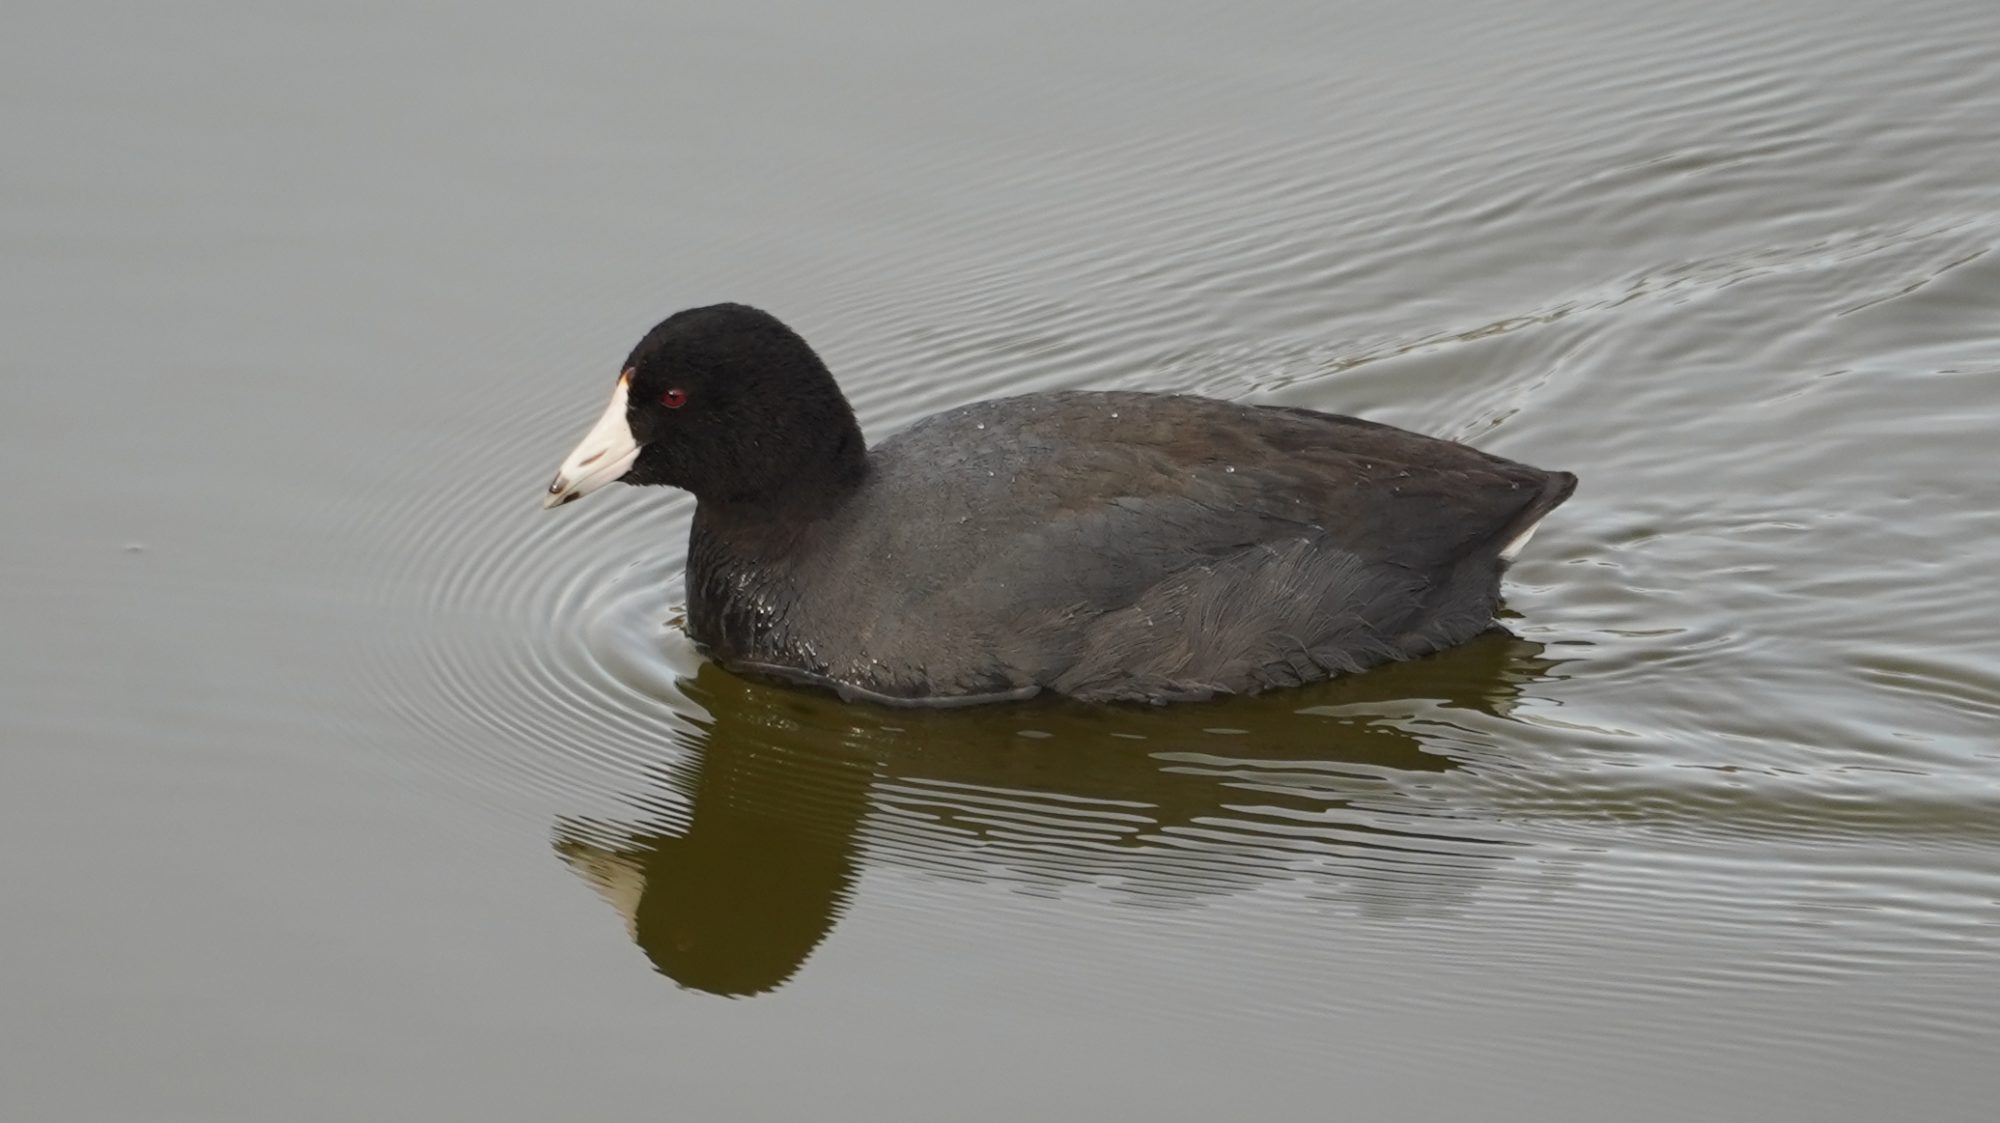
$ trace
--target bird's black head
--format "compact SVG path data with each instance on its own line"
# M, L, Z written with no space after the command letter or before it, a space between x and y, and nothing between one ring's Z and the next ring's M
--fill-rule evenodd
M744 305L722 304L678 312L650 330L629 355L608 409L561 467L544 503L555 507L615 480L636 484L667 484L722 502L762 502L844 486L865 468L865 447L851 410L822 361L798 335L768 313Z

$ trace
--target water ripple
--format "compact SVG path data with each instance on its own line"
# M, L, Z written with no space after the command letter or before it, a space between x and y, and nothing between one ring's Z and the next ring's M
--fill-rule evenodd
M342 516L406 625L362 666L368 690L432 739L434 769L556 821L557 852L612 907L656 967L695 988L754 994L792 977L860 892L913 927L974 906L1052 960L1073 913L1142 948L1210 939L1232 967L1269 980L1325 960L1329 924L1352 961L1449 981L1406 997L1447 1007L1504 992L1508 967L1542 978L1596 955L1575 1009L1632 1004L1700 1028L1699 997L1723 989L1762 996L1773 1028L1800 987L1856 984L1903 963L1956 972L1991 944L2000 871L1990 859L2000 795L1989 727L2000 712L1987 549L2000 533L1982 488L2000 279L1992 198L2000 115L1974 7L1913 17L1937 52L1916 94L1839 84L1854 68L1861 17L1829 13L1805 28L1761 10L1710 23L1655 16L1572 26L1582 48L1641 63L1550 68L1510 104L1478 104L1483 75L1436 64L1446 115L1317 58L1277 58L1258 80L1287 91L1283 121L1232 115L1229 104L1268 104L1206 71L1168 93L1151 129L1101 136L1063 130L1002 160L984 146L940 144L909 156L895 190L976 180L981 190L925 197L885 256L849 238L790 249L784 228L744 233L744 255L784 262L773 303L826 352L872 435L968 400L1033 389L1133 386L1362 413L1583 474L1585 486L1511 576L1509 638L1317 690L1161 714L1034 706L950 717L888 713L743 683L703 664L674 620L689 501L616 489L550 515L535 507L546 473L595 410L623 348L646 326L599 309L613 293L581 281L559 308L569 339L514 327L505 348L593 365L510 375L467 402L426 490L360 497ZM1934 1034L1981 1020L1882 996L1900 1024ZM715 896L729 885L758 885L771 911L732 919ZM1485 18L1500 41L1532 41L1541 13ZM1325 1003L1272 985L1272 1007Z

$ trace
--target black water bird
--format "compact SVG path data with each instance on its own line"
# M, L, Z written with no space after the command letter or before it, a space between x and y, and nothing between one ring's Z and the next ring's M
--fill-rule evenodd
M1048 691L1087 701L1177 702L1295 685L1447 649L1492 627L1502 574L1545 516L1573 492L1577 479L1379 423L1301 409L1152 393L1059 391L985 401L929 416L870 449L829 370L803 339L767 312L725 303L676 313L648 332L627 358L608 409L560 468L544 503L556 507L613 481L678 486L697 497L686 574L688 632L706 653L730 669L832 688L843 696L901 705L944 705L1017 699Z

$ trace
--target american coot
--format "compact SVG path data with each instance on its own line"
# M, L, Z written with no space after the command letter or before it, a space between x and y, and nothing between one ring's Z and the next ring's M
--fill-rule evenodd
M927 706L1016 699L1047 691L1093 701L1175 702L1289 686L1442 650L1492 626L1502 570L1577 480L1387 425L1300 409L1133 392L1045 392L982 402L927 417L870 450L830 372L804 340L765 311L728 303L671 315L631 351L606 411L555 475L544 504L557 507L613 481L679 486L697 497L685 581L690 636L725 667L833 688L845 697Z

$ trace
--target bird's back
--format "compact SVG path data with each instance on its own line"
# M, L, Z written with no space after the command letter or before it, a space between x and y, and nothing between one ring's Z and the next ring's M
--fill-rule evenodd
M931 416L874 448L866 481L830 509L792 515L795 526L757 528L699 514L689 576L692 632L724 662L797 674L867 695L905 701L1053 691L1090 699L1164 700L1292 685L1460 643L1491 623L1503 550L1570 494L1575 479L1384 425L1303 410L1140 393L1066 392L994 400ZM759 613L778 624L759 630Z

